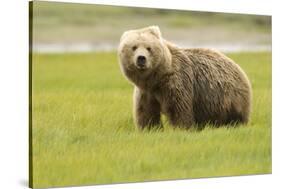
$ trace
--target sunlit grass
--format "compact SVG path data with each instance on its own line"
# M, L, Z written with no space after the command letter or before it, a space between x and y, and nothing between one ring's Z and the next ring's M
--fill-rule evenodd
M117 62L116 53L59 54L33 54L33 103L32 107L33 115L33 181L34 187L41 187L94 184L156 180L221 176L253 174L271 173L271 53L248 53L230 54L229 56L239 63L249 76L253 87L253 109L250 123L246 126L231 128L224 127L216 129L209 126L201 131L191 131L173 130L165 121L165 131L141 132L135 129L132 118L132 85L122 76Z

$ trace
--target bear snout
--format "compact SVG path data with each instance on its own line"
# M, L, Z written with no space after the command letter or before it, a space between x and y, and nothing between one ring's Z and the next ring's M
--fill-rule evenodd
M137 57L137 62L136 60L137 67L141 68L145 68L146 64L147 60L146 62L146 57L141 55Z

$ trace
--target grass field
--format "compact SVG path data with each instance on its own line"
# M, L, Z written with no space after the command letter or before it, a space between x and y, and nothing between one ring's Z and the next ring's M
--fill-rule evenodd
M229 54L247 73L251 81L253 89L253 109L249 125L235 128L228 128L224 127L215 129L210 126L201 131L191 131L173 130L165 121L165 130L161 132L139 132L134 126L132 118L132 95L133 87L122 76L117 63L116 53L61 54L33 54L33 71L32 89L33 101L32 107L33 153L33 187L41 187L95 184L190 178L271 173L271 52L265 52L259 53L249 53Z

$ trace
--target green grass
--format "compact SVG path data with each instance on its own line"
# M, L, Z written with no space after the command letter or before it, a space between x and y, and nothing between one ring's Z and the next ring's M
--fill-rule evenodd
M174 130L165 123L165 131L140 132L135 128L132 118L132 94L133 86L127 82L121 74L117 61L116 53L59 54L33 54L33 87L32 91L33 99L32 111L33 115L32 126L33 132L33 187L42 187L95 184L189 178L271 173L271 53L265 52L263 53L250 53L228 54L247 72L253 87L253 110L249 125L235 128L228 128L224 127L215 129L210 126L201 131L190 131Z

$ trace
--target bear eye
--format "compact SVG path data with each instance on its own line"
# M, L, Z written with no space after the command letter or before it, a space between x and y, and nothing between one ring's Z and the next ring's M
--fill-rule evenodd
M145 48L149 51L151 51L151 48L149 47Z
M137 48L137 46L133 46L132 49L134 52Z

